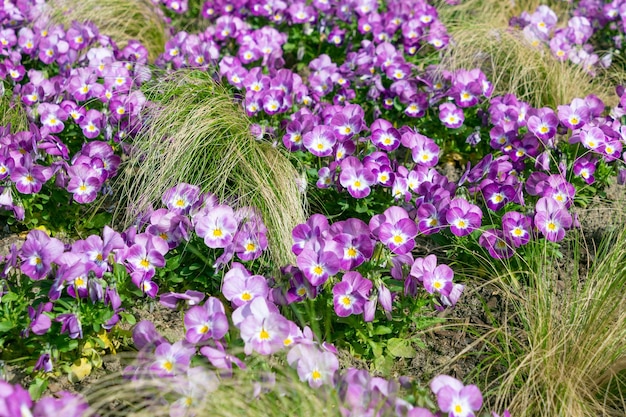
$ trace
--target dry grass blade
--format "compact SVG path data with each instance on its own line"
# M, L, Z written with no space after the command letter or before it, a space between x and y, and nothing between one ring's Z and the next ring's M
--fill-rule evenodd
M158 55L164 51L165 44L169 37L168 27L162 14L152 1L148 0L83 0L79 1L61 0L51 0L49 3L52 21L68 26L74 21L83 22L92 21L99 29L101 33L110 36L117 44L122 49L130 40L135 39L142 43L148 51L150 61L154 61Z
M145 115L144 127L135 141L136 149L121 177L121 190L131 210L127 215L127 223L138 213L159 201L164 191L180 182L195 184L237 207L252 206L259 210L269 231L270 253L277 267L293 261L291 231L296 225L305 222L304 198L295 181L299 174L287 156L266 142L257 141L250 133L250 121L228 91L214 81L208 73L199 71L178 71L156 80L147 87L145 94L154 104Z

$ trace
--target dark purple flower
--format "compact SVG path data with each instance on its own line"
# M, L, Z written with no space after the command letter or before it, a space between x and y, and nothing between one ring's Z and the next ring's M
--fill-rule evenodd
M161 294L159 298L159 302L164 306L171 309L176 309L179 301L183 300L187 302L185 303L190 306L194 306L200 303L204 299L205 295L203 292L191 290L188 290L183 293L174 293L172 292Z
M531 226L531 218L516 211L509 211L502 216L502 229L505 237L505 241L510 242L514 247L518 247L527 244L530 238Z
M546 144L552 144L552 141L556 133L556 129L559 121L556 115L552 109L545 107L532 112L527 122L527 125L530 131Z
M491 257L495 259L503 259L512 257L514 253L514 249L508 238L502 230L495 229L484 230L479 239L479 244L486 249L487 249Z
M305 224L301 224L295 227L292 231L292 236L294 240L294 245L292 246L292 250L295 255L299 255L302 251L308 241L323 238L330 227L326 216L319 214L314 214L309 218Z
M308 242L298 256L296 262L298 267L313 286L318 286L327 281L330 276L334 275L339 271L341 264L338 254L340 253L341 249L338 243L334 241L315 241L313 240Z
M462 198L453 198L450 202L446 215L446 222L450 225L450 229L453 234L457 236L466 236L481 225L482 216L482 212L479 207L472 204Z
M135 347L140 350L150 350L159 345L168 341L156 330L153 322L145 320L141 320L133 329L132 336Z
M62 334L67 332L69 337L72 339L77 339L75 338L83 339L83 332L81 322L75 314L68 313L66 314L59 314L54 320L61 323L61 332Z

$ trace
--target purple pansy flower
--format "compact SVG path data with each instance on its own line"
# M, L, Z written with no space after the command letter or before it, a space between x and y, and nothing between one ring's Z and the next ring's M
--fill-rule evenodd
M369 297L369 293L373 285L370 280L363 278L361 274L355 271L350 271L343 275L342 281L336 284L333 288L333 298L334 310L339 317L346 317L353 314L361 314L365 303Z
M218 340L222 338L228 331L228 322L223 305L216 297L210 297L203 306L193 306L185 313L184 322L186 330L185 338L189 343L196 344L212 338Z
M462 198L455 198L450 201L446 215L446 221L450 226L450 231L457 236L466 236L481 225L482 216L482 212L479 207L470 203L466 200Z
M432 380L430 384L431 390L435 393L439 407L443 412L448 413L452 417L475 417L475 412L479 410L482 406L483 400L482 395L477 386L473 385L464 386L462 382L452 377L445 375L439 375Z
M409 216L405 209L393 206L389 208L382 214L377 215L372 218L369 225L372 234L376 237L394 253L400 255L409 252L415 245L415 238L418 232L417 226L413 220L409 218Z
M563 239L566 229L572 226L573 222L572 216L562 204L550 197L542 197L537 202L535 208L534 224L545 237L548 241L557 242Z

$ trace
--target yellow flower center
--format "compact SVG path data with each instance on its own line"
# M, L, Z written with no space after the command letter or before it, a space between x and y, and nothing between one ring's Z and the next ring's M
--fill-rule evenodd
M259 339L262 340L268 340L270 339L270 335L267 331L266 329L262 328L259 334Z
M254 243L250 242L245 246L246 251L248 252L252 252L256 249L256 245Z
M140 265L144 268L148 268L150 266L150 262L145 258L140 261Z
M396 234L398 235L394 235L393 238L394 243L399 244L403 243L404 242L404 238L400 235Z
M220 228L216 228L215 230L214 228L213 235L215 237L219 237L223 236L223 233L221 229Z
M168 372L172 372L174 366L172 362L168 360L167 360L162 363L162 368L166 370Z
M349 247L347 251L347 256L350 258L354 258L356 257L358 252L357 251L354 247Z
M324 270L323 269L320 265L318 265L313 268L313 273L318 276L323 274Z
M316 381L322 378L322 376L320 372L317 369L312 372L311 377L314 381Z
M243 301L248 301L252 299L252 297L250 293L246 291L242 293L240 297Z

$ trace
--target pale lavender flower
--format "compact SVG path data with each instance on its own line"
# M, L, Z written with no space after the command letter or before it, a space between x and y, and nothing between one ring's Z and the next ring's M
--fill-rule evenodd
M549 241L557 242L563 239L565 235L565 229L571 227L573 223L572 217L565 207L560 203L550 197L542 197L537 202L535 208L534 224L545 237Z
M191 358L195 353L195 347L187 345L185 341L179 341L173 344L165 342L159 344L156 348L153 361L149 369L156 375L160 377L168 377L186 372L191 362Z
M64 244L56 238L50 238L44 231L34 229L30 231L19 253L22 262L21 267L22 272L34 280L42 280L51 270L52 263L64 252Z
M386 210L381 214L372 217L369 224L372 234L376 237L391 250L394 254L404 254L408 252L414 247L415 243L414 239L418 232L417 226L404 209L400 207L392 206Z
M223 305L216 297L210 297L203 306L193 306L185 313L184 320L186 331L185 337L188 342L195 344L211 339L221 339L228 331L228 322Z
M465 117L462 109L457 108L454 104L450 102L446 102L439 106L439 120L443 123L445 127L449 128L454 129L461 127L464 121Z
M269 290L266 279L260 275L251 275L240 263L233 263L232 267L224 276L222 288L222 293L227 300L231 301L234 306L238 307L249 302L258 297L265 298L268 296Z
M339 363L335 354L328 351L321 350L313 344L300 344L296 346L300 349L299 359L297 361L297 369L298 375L301 381L306 381L312 388L317 388L324 384L332 384L335 373L339 367Z
M210 209L207 214L202 210L194 216L195 230L199 237L203 238L206 245L211 248L225 248L232 242L236 231L237 231L238 223L234 216L234 211L230 206L220 205Z
M482 406L483 400L482 395L477 386L473 385L464 386L462 382L452 377L445 375L439 375L432 380L430 384L431 390L435 393L439 407L443 412L448 413L452 417L475 417L475 412L479 410Z
M267 305L271 304L263 298L258 297L252 300L249 304L249 313L239 325L241 337L245 343L244 351L248 356L254 351L262 355L268 355L277 352L283 348L283 341L288 337L290 328L289 321L280 314L275 307L271 308Z

